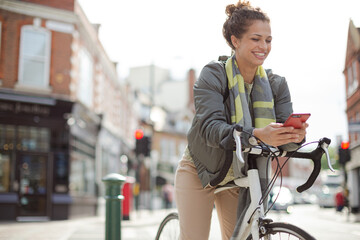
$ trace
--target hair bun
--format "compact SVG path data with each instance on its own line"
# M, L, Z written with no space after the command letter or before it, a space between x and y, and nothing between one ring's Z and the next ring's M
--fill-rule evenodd
M241 0L236 4L237 5L231 4L227 6L225 11L228 17L230 17L235 11L244 9L245 10L252 9L252 7L249 1L242 1Z

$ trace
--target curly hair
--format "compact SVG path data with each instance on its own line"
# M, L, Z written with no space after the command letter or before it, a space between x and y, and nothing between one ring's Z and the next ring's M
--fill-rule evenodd
M266 21L266 22L270 23L270 19L260 8L256 7L256 8L252 7L249 1L238 0L240 1L238 3L234 4L227 5L225 12L228 17L227 18L223 26L223 35L227 42L230 47L234 50L235 48L232 43L231 38L232 34L238 38L241 38L243 34L247 31L249 26L256 20Z

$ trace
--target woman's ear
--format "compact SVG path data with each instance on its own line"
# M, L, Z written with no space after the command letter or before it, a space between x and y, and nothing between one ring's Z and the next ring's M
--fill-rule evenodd
M238 48L239 43L239 39L234 36L235 35L231 35L231 39L232 45L236 48Z

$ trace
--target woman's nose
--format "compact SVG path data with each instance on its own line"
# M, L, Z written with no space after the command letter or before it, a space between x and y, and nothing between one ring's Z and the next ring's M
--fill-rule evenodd
M259 45L260 49L265 50L267 50L268 47L266 41L260 41Z

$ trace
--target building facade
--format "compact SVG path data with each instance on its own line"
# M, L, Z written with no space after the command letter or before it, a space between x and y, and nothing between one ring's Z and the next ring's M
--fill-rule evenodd
M132 109L130 103L134 98L129 87L119 81L116 70L116 65L108 57L100 42L97 34L98 26L90 23L76 0L53 1L39 0L0 0L0 7L0 213L0 220L20 220L28 218L55 219L65 219L77 216L95 215L98 207L98 199L103 193L102 177L111 172L124 172L124 163L120 159L131 159L134 142L133 133L137 125L137 115Z
M355 27L352 21L350 21L349 25L347 45L346 51L345 66L343 73L345 75L346 91L346 112L349 125L349 137L351 153L351 160L346 163L347 183L349 190L349 201L352 213L360 219L360 130L357 126L360 122L360 97L359 80L360 74L359 69L360 65L360 28Z

